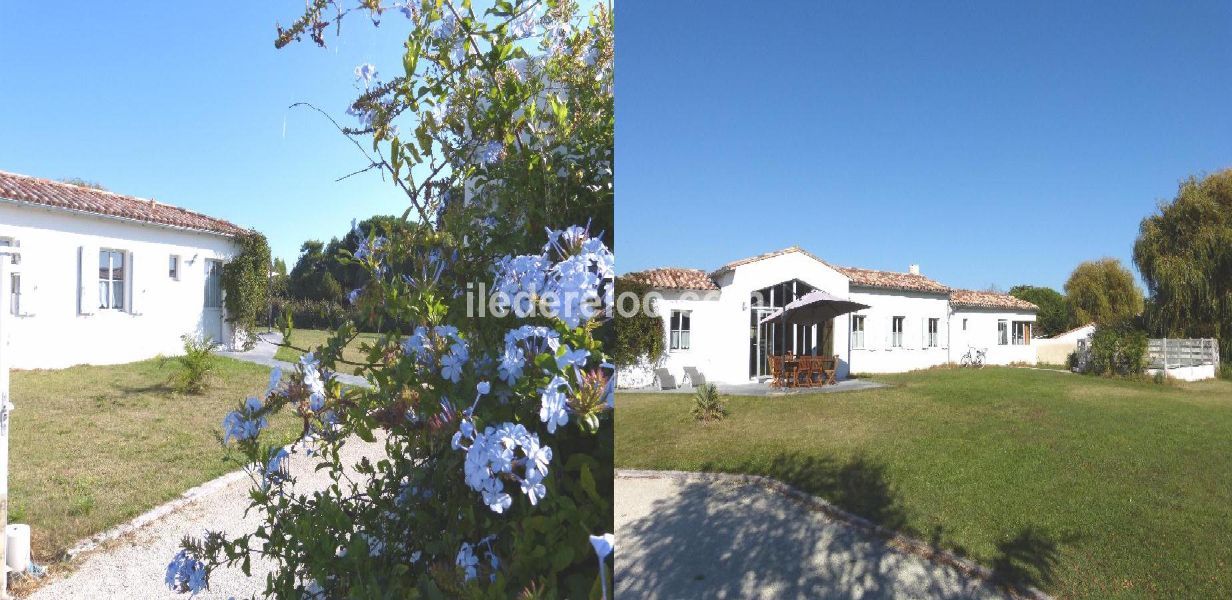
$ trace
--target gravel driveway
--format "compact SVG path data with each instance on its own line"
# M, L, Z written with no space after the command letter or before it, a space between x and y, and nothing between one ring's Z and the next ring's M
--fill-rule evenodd
M174 598L184 600L189 596L173 594L164 584L166 566L179 547L181 538L186 534L199 535L206 527L235 534L253 531L257 523L255 516L245 519L242 514L249 501L247 495L251 482L246 476L209 495L202 497L114 542L81 558L77 570L61 578L55 577L29 597L36 599L84 599L107 598L141 599ZM211 589L195 597L202 599L246 598L254 594L261 595L270 564L253 560L251 578L245 577L239 569L219 569L211 575ZM322 488L330 482L325 473L312 471L314 461L298 451L287 466L299 478L296 490L305 491ZM348 442L342 450L346 465L354 464L362 456L376 457L384 451L383 441L378 438L372 445L355 439Z
M617 554L616 589L618 598L811 598L1003 598L998 590L952 566L931 561L893 545L850 524L828 516L813 505L766 486L729 476L642 471L617 473L615 490Z

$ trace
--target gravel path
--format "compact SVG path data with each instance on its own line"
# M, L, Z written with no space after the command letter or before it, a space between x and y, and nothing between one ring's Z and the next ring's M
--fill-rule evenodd
M1004 598L1000 592L954 566L930 560L819 510L820 501L799 498L737 476L618 470L615 488L617 553L616 588L618 598Z
M127 599L188 598L171 592L164 585L166 565L178 550L182 537L187 534L198 535L206 528L224 531L232 535L252 531L257 523L256 517L242 518L243 510L248 504L247 492L252 482L244 477L213 493L199 498L179 509L79 559L76 570L62 577L52 576L50 581L29 597L37 600L122 598ZM260 597L270 564L253 560L251 578L245 576L238 568L217 570L211 575L211 589L195 597L201 599L247 598L255 594ZM288 466L299 479L296 489L305 492L322 488L330 482L324 472L313 472L314 460L299 452L294 455ZM383 441L379 438L371 445L355 439L344 445L345 464L354 464L362 456L376 457L383 452Z

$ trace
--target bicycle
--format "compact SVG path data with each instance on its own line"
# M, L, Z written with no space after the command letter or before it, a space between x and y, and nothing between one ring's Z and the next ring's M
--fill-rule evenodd
M969 347L968 353L964 354L960 361L960 366L964 367L981 368L984 366L987 350L988 349L978 350L973 347Z

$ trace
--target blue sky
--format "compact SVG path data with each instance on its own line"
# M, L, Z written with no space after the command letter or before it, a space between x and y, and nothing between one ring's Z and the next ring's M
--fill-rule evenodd
M979 288L1027 283L1060 287L1079 261L1112 255L1131 267L1132 246L1140 220L1173 195L1182 177L1232 167L1232 2L1155 3L928 3L796 2L751 12L749 3L617 2L617 76L616 237L618 268L621 273L656 266L714 268L729 260L797 244L836 264L902 271L919 262L923 273L952 286Z
M287 110L294 101L309 101L333 113L342 123L352 122L342 114L355 95L353 68L363 61L398 70L407 20L389 13L379 30L356 16L344 23L342 37L329 37L330 49L320 49L308 42L274 49L275 22L290 23L304 7L303 1L206 3L194 2L0 2L0 129L0 169L49 178L79 177L97 181L116 192L154 198L260 229L269 236L274 253L292 263L303 240L344 235L352 217L401 213L407 202L391 184L368 174L337 183L333 180L365 165L361 155L323 118L306 110Z

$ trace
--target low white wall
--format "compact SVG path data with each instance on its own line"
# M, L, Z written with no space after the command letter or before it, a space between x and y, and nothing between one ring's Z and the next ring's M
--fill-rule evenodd
M0 237L18 239L23 254L20 264L13 268L21 274L23 316L12 319L13 368L58 368L81 364L118 364L164 355L182 354L182 334L201 335L203 331L206 259L228 260L238 251L232 240L223 236L68 213L63 211L0 203ZM131 252L125 310L93 310L93 314L79 314L79 255L82 247L90 249L93 272L97 273L98 247ZM181 256L179 280L169 278L169 256ZM228 343L235 337L224 319L224 337ZM7 297L1 308L9 310Z
M1170 367L1165 371L1162 369L1147 369L1146 373L1152 377L1161 372L1165 372L1167 377L1187 381L1198 381L1216 378L1216 365L1200 365L1189 367Z

